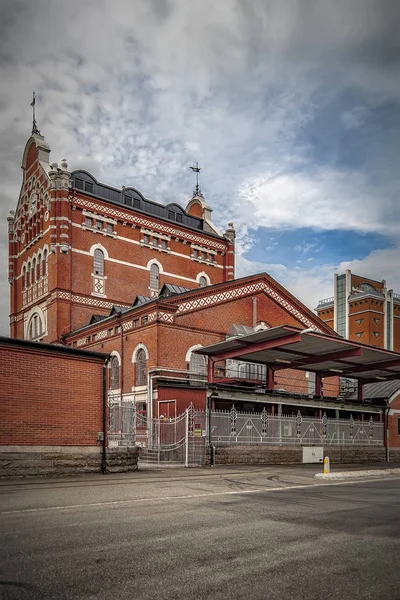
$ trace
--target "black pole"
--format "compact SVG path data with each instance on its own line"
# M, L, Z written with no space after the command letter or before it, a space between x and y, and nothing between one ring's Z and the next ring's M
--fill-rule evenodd
M107 458L106 454L107 448L107 369L110 356L107 356L103 365L103 417L102 446L102 453L101 470L102 474L106 474L107 470Z
M211 421L211 417L212 401L211 395L209 396L208 397L208 443L210 451L210 466L214 466L215 462L215 449L212 443Z

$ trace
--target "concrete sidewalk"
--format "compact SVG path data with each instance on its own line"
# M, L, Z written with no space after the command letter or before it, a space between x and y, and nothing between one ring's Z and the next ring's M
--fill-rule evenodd
M11 486L51 486L55 484L71 486L72 485L95 485L99 484L110 485L120 485L126 483L158 483L178 481L202 480L238 476L258 477L263 475L272 479L295 480L299 478L302 480L311 479L318 475L323 474L323 464L281 465L235 465L196 467L187 468L183 467L164 467L141 468L137 472L106 474L87 474L67 476L11 478L0 478L0 489ZM331 474L346 472L387 471L394 469L400 469L400 462L385 463L381 463L331 465Z

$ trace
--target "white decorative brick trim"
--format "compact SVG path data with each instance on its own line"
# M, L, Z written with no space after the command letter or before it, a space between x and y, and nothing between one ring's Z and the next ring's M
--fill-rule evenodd
M221 303L230 300L242 297L257 292L263 291L289 313L296 317L300 322L308 327L313 327L315 331L322 333L322 330L317 327L314 321L308 318L290 302L264 282L260 282L252 284L246 285L229 290L228 291L201 297L190 301L184 302L178 306L177 314L181 314L196 309L200 309Z
M148 322L152 322L158 320L165 321L163 322L173 323L173 314L160 311L154 311L154 312L148 314Z
M186 239L192 242L196 242L203 246L212 247L221 251L225 251L226 247L225 245L216 241L202 237L193 233L191 233L166 225L143 218L134 216L119 210L103 206L100 207L98 203L71 196L71 200L80 207L89 209L95 211L100 211L103 213L120 220L149 228L155 231L159 231L169 235Z

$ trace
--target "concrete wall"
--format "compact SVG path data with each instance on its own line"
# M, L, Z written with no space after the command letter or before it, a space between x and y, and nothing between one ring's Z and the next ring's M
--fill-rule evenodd
M302 464L302 446L260 446L220 446L216 447L215 460L217 465L238 464L245 464L249 465L256 464ZM332 464L343 463L355 463L384 462L386 459L385 447L357 447L359 446L335 447L324 447L324 456L329 456ZM393 451L392 460L396 460L400 459L400 454L396 455Z
M0 478L66 476L91 473L100 473L102 469L102 454L100 448L70 448L68 452L63 449L42 449L20 452L13 451L8 452L0 451ZM125 449L111 449L107 451L107 473L136 471L138 467L138 448L127 448Z

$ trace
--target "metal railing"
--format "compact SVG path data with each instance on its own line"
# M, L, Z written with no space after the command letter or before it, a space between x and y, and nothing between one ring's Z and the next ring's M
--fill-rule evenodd
M280 415L276 416L269 415L265 409L260 413L240 413L234 407L228 412L212 412L210 416L211 440L213 444L242 445L256 445L261 444L282 445L286 444L313 445L373 445L382 446L384 441L384 432L383 423L375 421L371 417L368 421L356 420L351 415L349 419L328 419L325 413L321 419L317 418L303 417L300 412L295 416Z
M382 446L384 442L384 424L371 418L367 420L355 419L350 415L349 419L329 419L325 413L321 418L304 417L299 410L295 416L269 414L265 408L259 413L238 412L234 406L230 411L195 411L191 405L183 414L175 418L150 418L136 410L134 403L130 402L110 404L108 440L109 447L141 445L145 456L152 460L174 462L188 462L190 452L195 456L196 449L204 450L206 442L216 445L257 445L261 444L280 445L333 445Z
M318 307L328 304L334 303L334 297L328 297L330 298L323 299L318 302Z

